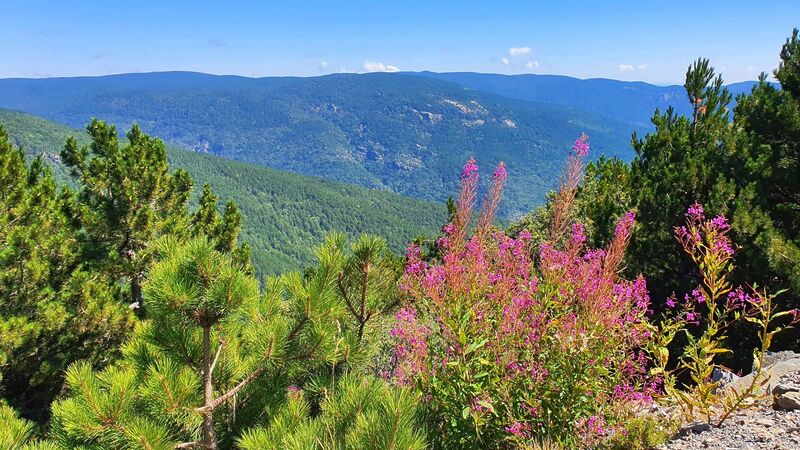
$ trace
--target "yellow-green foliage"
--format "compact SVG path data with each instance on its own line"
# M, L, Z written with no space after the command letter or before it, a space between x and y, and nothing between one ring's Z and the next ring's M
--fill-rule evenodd
M608 440L604 442L602 448L608 450L649 450L665 442L675 434L678 430L680 425L680 421L673 418L665 418L648 415L633 418L626 422L626 433L617 433L611 436Z

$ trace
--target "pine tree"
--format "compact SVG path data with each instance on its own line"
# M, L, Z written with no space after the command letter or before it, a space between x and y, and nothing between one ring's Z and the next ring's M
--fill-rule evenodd
M339 279L348 293L357 289L342 272L348 265L341 240L332 239L317 250L318 265L305 276L299 273L267 280L260 295L257 281L203 236L182 244L172 237L158 241L158 261L150 271L144 288L149 320L142 322L123 351L125 357L119 364L97 373L85 364L74 364L67 372L68 397L54 404L51 437L60 448L92 447L97 448L228 448L249 429L269 429L277 423L276 412L291 407L296 386L306 386L312 410L340 408L352 416L371 420L356 429L365 440L375 432L386 438L414 442L421 438L412 427L414 414L406 410L413 402L407 393L399 393L385 386L373 389L373 393L385 393L360 414L351 408L352 403L338 404L351 396L363 395L361 388L340 389L336 386L359 384L347 375L361 348L353 324L359 324L340 297ZM397 420L397 428L384 426L389 419ZM369 387L381 385L376 381L365 381Z
M5 405L0 402L0 448L5 449L21 449L32 440L34 427L32 423L18 417L17 413L11 408Z
M385 240L377 236L363 235L347 249L345 235L336 233L330 236L325 245L341 252L342 263L336 282L338 293L354 320L353 326L356 337L359 342L365 338L366 328L371 319L381 317L396 309L400 301L399 292L394 288L402 270L402 263L391 253Z
M232 254L236 262L249 273L253 273L254 269L252 265L249 246L245 243L237 247L237 240L242 224L242 215L234 202L228 201L225 206L221 218L218 212L218 198L213 192L209 184L204 184L197 211L193 214L190 223L193 236L204 235L214 242L215 249L221 252Z
M693 116L689 118L677 115L671 107L663 114L656 110L652 120L656 130L641 139L634 134L632 141L636 156L632 163L631 180L633 203L638 208L639 230L634 234L628 259L630 273L642 273L647 277L655 299L665 299L673 292L688 292L694 285L690 263L677 246L672 235L673 227L680 224L687 206L695 202L703 203L710 210L720 214L728 214L727 205L734 194L734 190L721 165L723 158L735 145L736 136L728 120L728 105L732 98L723 84L722 76L716 75L707 59L699 59L687 69L685 87L688 99L693 107Z
M730 96L706 60L699 60L689 68L686 78L687 97L693 106L693 118L678 117L671 112L654 115L655 132L642 139L633 138L637 156L632 164L632 197L639 210L640 230L634 236L631 253L631 271L642 272L647 276L656 298L666 298L670 293L690 290L695 282L690 275L691 271L672 240L671 230L680 220L686 205L700 201L710 213L732 217L733 239L741 246L737 249L736 262L741 274L774 292L789 288L778 299L784 309L799 306L800 284L800 209L800 132L800 40L796 29L782 48L780 65L774 74L781 84L781 90L768 82L764 73L751 93L738 98L732 124L728 121Z
M218 198L213 192L210 185L204 184L201 196L199 200L199 207L192 216L191 221L192 231L195 236L202 234L210 237L216 233L219 222L217 207Z
M130 296L141 290L136 286L154 260L153 244L159 235L172 235L177 239L185 239L190 217L185 213L186 196L192 184L185 172L168 173L163 144L144 135L135 126L128 135L131 144L119 146L112 128L94 120L90 127L94 140L92 146L79 149L72 138L66 142L64 153L83 189L78 197L68 188L58 189L47 165L38 157L26 166L24 151L14 148L5 132L0 129L0 182L4 187L0 201L0 300L0 391L24 416L43 423L48 419L51 401L61 390L65 367L82 358L98 369L120 357L118 346L132 330L134 316L120 301L127 296L120 287L120 281L130 281ZM202 221L191 221L196 234L207 235L219 250L234 254L239 265L252 273L248 246L235 247L241 225L241 216L235 204L229 202L221 215L217 212L216 198L207 186L202 207L193 217L210 216L210 227L203 227Z
M767 82L765 73L761 75L759 84L755 86L750 94L738 97L734 123L745 135L730 161L738 191L734 207L732 224L738 241L744 243L736 263L760 284L769 286L772 290L789 289L777 299L787 308L800 306L800 143L800 48L800 38L796 28L781 49L779 66L773 73L781 85L780 89Z
M575 205L577 220L586 226L587 244L594 248L605 248L612 241L618 218L623 216L625 212L632 210L632 203L631 170L628 164L617 158L607 158L601 154L601 157L587 165L582 184L579 189Z
M27 417L43 422L48 417L50 401L60 392L63 372L67 365L79 359L84 359L99 366L114 358L119 344L132 328L132 317L129 311L117 302L116 287L102 274L88 270L80 259L79 243L69 214L75 205L74 194L67 189L59 191L47 166L38 157L26 166L23 150L13 146L5 132L0 128L0 223L0 382L0 393Z
M181 234L185 228L186 208L192 184L187 172L179 169L169 174L165 147L162 141L144 134L136 124L127 134L128 143L120 144L115 127L93 118L87 129L93 141L90 145L79 148L75 138L69 137L61 154L63 160L80 184L80 219L86 239L83 256L93 259L103 270L129 285L131 304L143 311L141 285L145 271L152 259L152 244L159 236L172 233Z
M0 449L9 450L58 450L57 446L50 442L44 442L36 440L35 435L35 427L34 423L19 417L16 411L4 404L0 400Z

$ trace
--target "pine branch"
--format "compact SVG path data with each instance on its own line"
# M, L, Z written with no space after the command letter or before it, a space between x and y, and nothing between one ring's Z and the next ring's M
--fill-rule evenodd
M309 321L308 316L302 316L304 317L300 320L298 322L293 328L287 336L287 342L291 342L296 336L300 331L304 325Z
M344 276L343 272L340 272L337 277L337 285L342 296L345 301L345 304L348 310L354 317L359 317L353 306L347 293L347 291L343 283L343 276Z
M237 394L242 389L257 378L264 372L264 368L259 368L252 373L231 389L205 406L196 409L197 412L204 413L208 411L212 411L228 399Z
M225 343L225 341L224 340L220 340L218 344L218 347L213 360L210 366L209 370L210 374L213 374L215 367L218 362L222 349Z
M359 343L360 343L363 337L363 333L365 324L366 323L365 314L367 291L370 268L370 265L368 261L366 261L362 269L363 277L361 293L360 313L357 318L359 322L358 334L357 338Z
M391 302L384 306L380 313L381 315L385 314L389 312L395 308L400 304L400 297L396 298Z

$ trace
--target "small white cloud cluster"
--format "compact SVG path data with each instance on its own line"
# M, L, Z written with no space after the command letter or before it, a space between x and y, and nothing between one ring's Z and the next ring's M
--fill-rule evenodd
M518 67L523 67L527 69L533 69L539 67L539 62L536 60L529 60L524 63L515 59L521 56L529 55L533 52L532 47L524 46L522 47L510 47L508 50L508 56L503 56L500 60L502 64L508 66L512 64L512 60L515 60L514 65Z
M388 72L392 73L401 71L398 67L393 65L387 65L381 62L369 61L364 61L362 68L367 72Z
M514 56L523 56L531 53L532 51L533 50L529 47L526 46L522 47L513 47L509 48L509 55Z
M619 67L619 71L621 72L625 72L637 70L644 70L648 68L647 64L640 64L636 65L630 64L620 64Z

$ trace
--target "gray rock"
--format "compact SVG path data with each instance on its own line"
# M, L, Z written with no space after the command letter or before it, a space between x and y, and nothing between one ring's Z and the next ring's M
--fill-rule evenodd
M707 423L702 422L693 424L689 427L688 426L688 431L692 432L693 433L702 433L704 432L709 431L713 428Z
M791 384L781 383L776 385L772 390L772 394L777 396L782 395L788 392L800 392L800 386Z
M793 359L797 359L800 358L800 354L792 351L785 351L773 352L767 351L764 355L763 365L766 366Z
M712 382L719 382L719 386L722 387L734 381L740 377L731 372L723 369L718 368L714 368L712 374Z
M774 427L775 423L773 420L765 418L758 418L753 421L753 422L758 425L769 428L770 427Z
M791 410L796 410L800 409L800 392L791 391L777 397L775 403L778 406L784 409Z
M759 381L766 379L767 392L771 392L773 385L778 384L777 380L781 377L787 374L800 371L800 357L785 360L769 365L765 363ZM727 387L740 392L748 387L756 374L752 373L732 381ZM792 352L778 352L782 354L786 353L791 354L795 354Z
M686 425L668 442L657 447L658 450L694 450L706 448L717 450L800 450L800 409L791 410L778 407L774 408L772 403L759 402L754 407L741 410L733 414L719 427L707 427L701 424ZM774 372L767 371L772 385L800 386L800 370L783 373L786 368L792 366L784 362L775 364L778 369ZM788 391L776 398L793 398L800 403L800 392ZM771 385L767 392L773 391ZM778 377L774 373L782 373Z

